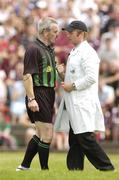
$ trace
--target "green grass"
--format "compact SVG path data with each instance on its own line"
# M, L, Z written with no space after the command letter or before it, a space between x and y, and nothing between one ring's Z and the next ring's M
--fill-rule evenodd
M0 180L119 180L119 155L117 154L118 155L112 154L114 155L109 155L111 159L111 160L116 168L116 172L101 172L97 170L91 165L87 159L85 159L85 168L83 172L77 171L69 171L67 170L65 162L66 162L66 154L64 153L50 153L49 165L50 169L49 171L41 171L39 167L38 157L36 156L32 163L31 170L29 171L16 172L15 169L21 162L24 154L23 152L19 153L20 152L12 152L8 153L4 152L0 152Z

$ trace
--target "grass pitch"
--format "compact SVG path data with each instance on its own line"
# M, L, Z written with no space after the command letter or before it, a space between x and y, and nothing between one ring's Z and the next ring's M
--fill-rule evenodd
M29 171L23 171L17 172L15 171L16 167L20 164L23 158L24 152L7 152L9 153L4 152L0 152L0 180L119 180L119 155L117 154L109 155L116 169L116 172L101 172L97 170L91 165L87 159L85 159L85 167L84 171L80 172L81 171L68 171L66 167L66 153L50 153L49 164L50 170L48 171L41 171L39 167L38 156L35 157L32 163L31 170Z

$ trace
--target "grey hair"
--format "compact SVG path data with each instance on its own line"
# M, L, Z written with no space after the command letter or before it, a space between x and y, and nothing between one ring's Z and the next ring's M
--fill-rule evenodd
M54 18L49 17L39 20L37 24L37 28L38 34L42 34L44 30L50 31L51 24L57 24L57 22Z

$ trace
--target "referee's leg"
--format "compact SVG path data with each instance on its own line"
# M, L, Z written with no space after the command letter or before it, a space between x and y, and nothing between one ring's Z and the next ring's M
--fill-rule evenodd
M49 169L48 164L49 154L49 150L52 139L53 133L53 124L51 123L45 123L38 121L35 122L36 126L36 135L39 137L38 148L39 159L41 167L42 170Z
M21 164L21 165L16 169L21 170L19 169L24 170L30 169L29 168L33 159L37 152L38 152L39 156L39 159L41 167L42 170L49 169L48 165L49 153L49 148L51 143L53 132L53 125L50 123L45 123L39 121L35 122L36 128L36 136L35 134L29 142L25 153L24 158Z
M87 133L83 133L79 134L76 135L79 143L81 146L85 155L86 155L89 161L93 164L96 169L103 170L114 170L114 166L112 164L110 160L106 154L96 140L95 135L94 133L88 132Z

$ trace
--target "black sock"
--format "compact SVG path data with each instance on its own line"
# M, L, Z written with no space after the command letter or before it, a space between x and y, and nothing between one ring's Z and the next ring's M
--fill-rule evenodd
M32 139L29 141L26 151L24 158L21 164L22 166L27 167L29 168L32 160L38 151L38 147L39 139L35 134Z
M50 143L45 143L41 141L39 141L38 148L39 159L41 166L42 171L43 169L45 169L43 170L48 169L48 165L49 153L49 149Z

